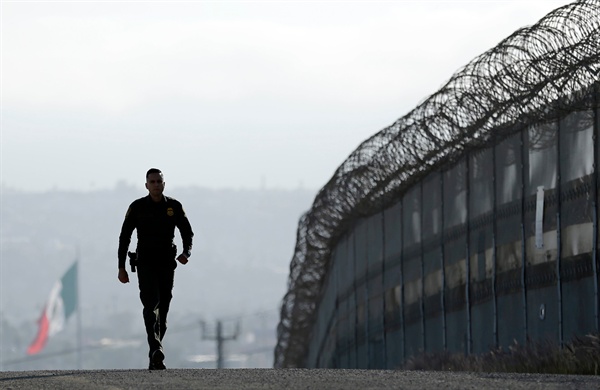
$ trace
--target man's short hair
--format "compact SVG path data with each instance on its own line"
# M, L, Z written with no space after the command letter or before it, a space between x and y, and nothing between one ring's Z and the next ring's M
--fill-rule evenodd
M151 168L147 171L146 175L146 179L148 179L149 175L152 174L157 173L162 175L162 171L156 168Z

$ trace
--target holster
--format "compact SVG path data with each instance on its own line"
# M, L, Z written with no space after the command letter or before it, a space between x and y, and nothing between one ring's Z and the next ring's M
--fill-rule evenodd
M131 269L131 272L136 272L137 262L137 253L135 252L128 252L129 261Z

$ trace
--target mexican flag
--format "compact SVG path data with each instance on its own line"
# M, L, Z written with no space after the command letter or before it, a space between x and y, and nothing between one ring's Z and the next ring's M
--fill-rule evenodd
M39 353L44 347L49 337L63 329L64 324L77 308L77 262L75 262L67 271L60 280L55 283L38 322L39 326L37 335L35 339L27 349L27 355L33 355Z

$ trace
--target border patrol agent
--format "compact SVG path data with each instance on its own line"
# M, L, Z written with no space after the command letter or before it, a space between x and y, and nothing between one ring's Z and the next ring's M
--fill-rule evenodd
M175 269L178 261L185 265L191 255L193 232L189 221L180 202L172 198L163 195L165 184L163 174L159 169L152 168L146 172L146 188L150 194L142 198L136 200L129 206L120 232L118 252L118 280L123 283L129 283L129 278L125 264L132 233L136 228L137 234L136 264L132 263L132 270L134 273L137 264L138 281L149 348L149 370L165 370L162 341L167 329L167 316L172 295ZM183 244L182 253L177 257L177 246L173 243L175 227L179 229Z

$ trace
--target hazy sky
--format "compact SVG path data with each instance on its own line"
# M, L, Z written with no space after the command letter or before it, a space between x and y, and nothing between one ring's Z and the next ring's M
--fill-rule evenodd
M553 9L571 2L562 0L466 1L419 1L1 1L1 182L4 187L36 191L53 189L86 190L113 188L118 181L143 186L145 171L152 166L162 168L169 188L192 186L215 188L321 188L358 144L404 115L445 83L456 70L518 29L533 24Z

